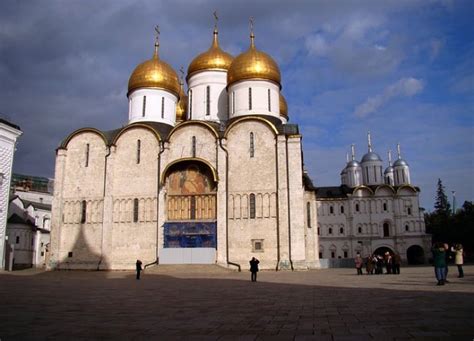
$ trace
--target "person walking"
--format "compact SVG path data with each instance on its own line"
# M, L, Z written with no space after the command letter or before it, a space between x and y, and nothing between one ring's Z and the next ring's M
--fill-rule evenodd
M433 257L433 262L435 270L435 274L436 278L438 281L437 285L439 286L441 285L445 285L446 281L446 250L443 244L444 243L435 243L432 249Z
M139 280L140 280L140 274L143 269L142 268L142 263L141 261L137 259L136 264L136 279Z
M354 260L356 269L357 269L357 275L361 275L363 274L362 269L363 264L363 260L360 254L361 253L357 253L357 254Z
M259 270L258 268L259 260L254 257L251 257L253 258L249 261L250 265L251 279L252 282L256 282L257 280L257 273Z
M455 257L455 263L458 269L458 278L463 278L464 276L463 267L463 246L460 244L456 244L456 246L451 248L451 251L454 253Z
M399 253L395 253L392 258L392 273L395 274L400 274L401 258Z

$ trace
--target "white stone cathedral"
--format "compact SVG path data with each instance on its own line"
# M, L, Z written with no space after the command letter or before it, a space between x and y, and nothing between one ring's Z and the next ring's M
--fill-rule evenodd
M257 49L252 31L249 49L235 58L221 49L218 42L218 31L215 27L211 47L192 60L187 71L187 94L174 69L160 58L158 40L152 58L138 65L130 76L128 85L129 117L127 126L111 131L102 131L92 128L80 128L68 136L57 149L52 220L50 269L132 269L138 258L145 264L215 263L226 267L247 268L250 257L257 257L263 269L305 269L322 267L320 260L331 250L348 250L344 256L351 257L357 249L354 242L373 240L369 233L375 233L375 221L370 219L370 231L362 218L363 237L356 233L358 219L344 214L354 211L350 206L357 203L361 208L360 217L370 217L369 202L379 205L385 199L390 206L389 236L379 236L392 242L381 244L399 252L399 209L410 207L417 216L415 225L409 225L409 232L420 231L423 217L418 214L418 190L410 185L388 184L378 189L379 181L372 178L372 171L378 172L378 160L368 160L367 171L357 170L356 183L348 165L343 177L344 196L331 194L323 188L315 188L303 170L301 137L297 125L288 123L288 109L281 91L282 85L279 67L269 55ZM351 239L323 240L325 224L341 225L345 225L344 236ZM333 211L345 205L346 211L333 216L328 211L329 203L334 203ZM411 207L399 199L407 193Z

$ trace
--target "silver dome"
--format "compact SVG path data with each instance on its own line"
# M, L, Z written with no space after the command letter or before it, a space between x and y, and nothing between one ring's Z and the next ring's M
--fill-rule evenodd
M401 166L408 166L408 164L405 160L401 159L397 159L394 163L393 165L394 167Z
M384 172L384 174L393 173L394 171L394 170L392 166L390 166L386 168Z
M360 163L359 162L355 160L352 160L348 162L346 166L346 170L348 168L356 167L360 167Z
M377 153L373 152L367 152L363 157L361 162L364 163L364 162L373 161L382 161L380 157Z

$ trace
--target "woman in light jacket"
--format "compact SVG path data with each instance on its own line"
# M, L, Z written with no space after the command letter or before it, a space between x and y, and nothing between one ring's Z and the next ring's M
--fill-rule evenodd
M463 265L463 248L461 244L456 244L456 246L451 248L451 250L454 254L455 252L455 264L457 265L458 271L458 278L463 278L464 276L462 265Z

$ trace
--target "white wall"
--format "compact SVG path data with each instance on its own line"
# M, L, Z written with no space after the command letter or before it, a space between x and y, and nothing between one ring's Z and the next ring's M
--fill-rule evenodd
M247 80L235 83L230 86L228 91L229 97L229 117L231 118L244 115L257 114L261 114L274 116L280 119L279 96L279 87L275 82L260 80ZM252 88L252 109L249 109L249 88ZM270 112L268 105L268 90L270 90Z
M144 121L149 121L160 122L174 126L176 121L176 106L178 99L176 96L164 90L160 89L145 88L133 91L129 96L129 123ZM144 95L146 98L145 111L143 111ZM162 114L162 101L164 98L164 110Z

